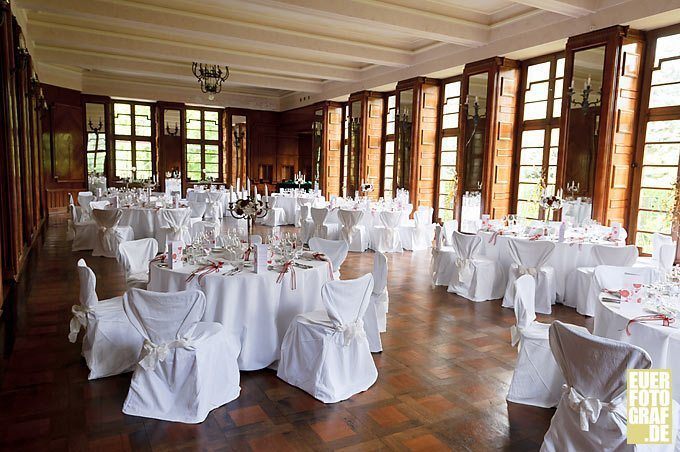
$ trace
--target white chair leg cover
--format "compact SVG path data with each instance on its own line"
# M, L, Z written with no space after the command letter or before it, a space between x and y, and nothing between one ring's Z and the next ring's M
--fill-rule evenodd
M430 272L432 276L432 283L433 287L443 285L448 286L452 278L457 256L453 247L445 245L445 229L436 224L435 229L435 245L432 249L432 253L430 265ZM451 244L453 239L451 238Z
M123 408L125 414L169 421L188 423L199 423L205 420L210 411L237 398L240 392L237 359L240 347L237 339L227 334L221 324L210 322L199 322L205 311L205 295L199 291L188 291L165 294L132 289L123 296L125 311L133 324L145 339L139 362L135 370Z
M387 313L389 309L389 297L387 287L388 265L386 256L383 253L375 252L373 272L374 280L374 285L373 292L371 296L371 300L376 309L376 315L378 323L378 328L379 332L386 332L387 317Z
M309 247L311 251L322 253L330 259L334 272L334 279L340 279L340 269L346 258L348 253L348 246L346 242L342 240L329 240L317 237L314 237L309 240Z
M514 283L521 275L530 274L536 281L535 311L544 314L551 314L551 309L556 300L557 292L554 268L545 265L555 248L555 243L543 241L513 240L509 241L510 254L514 262L509 269L508 281L503 299L502 306L512 308L514 303Z
M358 211L339 209L338 216L342 226L340 234L342 239L348 243L349 247L349 251L358 252L364 252L369 246L368 234L364 226L360 224L365 212L358 210Z
M80 221L87 221L91 220L91 213L92 209L90 205L90 202L94 201L95 198L93 193L88 191L89 192L78 192L78 204L81 209L81 214Z
M422 207L414 213L414 221L399 227L403 248L407 250L417 251L431 248L434 237L434 226L432 223L433 208Z
M277 207L277 197L271 195L268 199L269 210L265 216L262 220L262 224L267 226L274 227L286 224L286 217L284 208Z
M98 239L93 250L92 256L100 256L112 258L117 258L118 247L120 243L134 239L134 230L129 226L117 226L122 216L122 211L118 209L94 209L91 214L97 224L98 232Z
M146 238L142 239L124 242L119 245L118 258L125 268L126 284L128 288L132 287L146 289L149 278L149 265L158 253L158 244L155 238Z
M328 237L328 229L324 223L330 211L326 208L320 208L312 207L310 212L313 223L313 229L310 237L317 237L325 239L329 238Z
M447 291L457 294L472 301L479 302L501 298L503 291L501 273L497 267L496 262L480 256L481 240L479 236L465 234L455 231L453 235L454 246L457 256L451 279Z
M549 342L549 325L537 322L534 309L535 287L535 281L530 275L523 275L515 281L515 295L514 306L516 321L516 325L512 327L512 345L518 347L518 357L507 397L507 401L546 408L553 407L557 405L561 397L564 378L551 352Z
M90 371L87 379L92 380L131 371L134 369L143 341L142 337L128 320L123 309L122 298L120 297L99 301L96 292L96 278L93 272L81 258L78 262L78 271L80 283L80 303L72 307L73 317L70 322L69 340L74 344L81 328L85 329L82 346L82 354Z
M621 342L592 335L585 329L555 321L550 328L550 346L566 380L561 398L541 448L541 452L580 451L620 451L649 450L657 451L678 450L678 420L680 413L677 402L673 401L673 434L674 444L641 446L627 445L626 376L628 369L649 369L652 363L647 353L641 348ZM588 417L587 406L603 405L598 416Z
M283 380L304 390L317 399L325 403L333 403L348 399L353 395L366 390L372 386L377 379L378 373L371 355L362 320L369 305L373 282L373 275L365 275L355 280L339 281L331 281L325 284L322 290L322 297L327 310L298 315L290 325L283 340L277 375Z

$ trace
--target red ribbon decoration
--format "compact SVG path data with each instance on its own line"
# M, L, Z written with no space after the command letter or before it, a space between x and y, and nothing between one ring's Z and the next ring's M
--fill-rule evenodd
M191 273L185 282L189 282L198 275L199 284L205 276L212 273L217 273L221 270L223 266L223 262L216 263L211 263L202 267L200 267Z
M322 253L314 253L313 256L315 260L324 261L328 263L329 275L331 281L334 280L334 273L332 261L324 254Z
M528 239L531 241L535 241L541 238L542 236L542 234L536 234L532 236Z
M291 276L291 286L292 290L296 290L296 278L293 259L284 264L282 269L280 272L276 282L280 284L283 280L284 276L290 268Z
M161 254L150 261L151 263L165 260L167 258L166 254Z
M495 245L496 245L498 236L501 235L503 235L503 230L499 230L501 231L494 231L491 236L488 242L489 243Z
M675 319L666 315L662 314L656 314L654 315L646 315L633 318L629 320L627 324L625 329L628 336L631 336L631 332L629 331L629 327L632 323L654 321L661 320L664 326L668 327L672 323L674 323Z
M249 261L250 256L251 252L251 247L248 247L244 254L244 259L245 261Z

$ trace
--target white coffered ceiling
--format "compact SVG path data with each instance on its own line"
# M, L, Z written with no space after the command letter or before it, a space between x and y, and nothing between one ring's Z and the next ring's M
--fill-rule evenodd
M447 75L467 62L541 46L551 42L563 43L568 36L607 26L634 21L655 14L673 12L676 18L679 0L246 0L13 0L14 8L24 29L41 81L93 93L122 97L278 110L283 110L326 99L337 98L358 90L389 86L399 80L419 75ZM191 70L191 61L228 65L231 72L222 92L212 103L200 91Z

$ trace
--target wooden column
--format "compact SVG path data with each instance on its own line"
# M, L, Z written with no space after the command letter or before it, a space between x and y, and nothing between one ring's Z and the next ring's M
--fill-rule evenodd
M342 167L341 153L343 118L342 104L333 102L329 102L324 106L323 147L324 165L325 169L323 173L322 183L320 187L324 195L328 197L341 195L341 165Z
M350 95L350 105L357 101L361 102L360 132L359 147L355 150L350 148L350 152L358 152L359 170L359 176L358 185L362 182L374 184L374 191L368 194L369 198L377 200L381 194L382 154L382 145L384 129L383 123L384 119L383 112L385 102L382 93L367 91L362 91ZM348 191L348 195L352 197L353 191ZM356 190L360 189L359 185Z

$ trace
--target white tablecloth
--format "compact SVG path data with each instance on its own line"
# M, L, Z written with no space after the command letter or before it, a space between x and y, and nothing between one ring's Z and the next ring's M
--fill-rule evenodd
M223 276L224 271L220 274L209 274L199 281L196 277L189 283L185 280L197 266L186 266L181 269L171 270L152 263L150 273L149 291L171 292L185 290L188 284L193 285L197 284L206 295L207 305L206 311L202 320L218 322L224 325L226 330L240 336L241 344L241 352L238 361L240 370L255 370L265 368L279 359L281 343L289 325L296 315L322 309L321 288L329 279L329 271L326 262L301 260L300 263L313 266L312 269L295 268L296 280L296 289L292 290L290 272L284 276L282 283L277 283L278 272L268 270L263 274L255 274L252 269L246 269L241 273L234 276Z
M596 265L591 252L593 247L596 243L588 242L580 243L566 242L555 242L555 250L546 265L553 267L555 271L557 290L557 297L559 301L563 300L566 282L568 275L579 267L587 267ZM482 237L482 247L484 256L496 261L503 274L503 281L507 285L508 271L513 261L510 255L508 243L509 240L528 240L528 238L519 238L506 235L498 235L493 239L494 233L483 231L476 233ZM597 244L616 246L614 243L602 242Z
M297 217L296 216L298 198L306 198L311 204L320 201L324 201L324 198L320 196L310 195L294 195L277 193L272 195L272 196L276 197L276 205L284 210L286 224L296 224Z
M154 238L159 239L158 232L158 209L154 208L136 207L131 207L127 208L118 208L123 212L119 226L129 226L133 229L135 240L143 238Z
M680 324L676 323L669 327L664 327L661 321L638 323L631 324L629 328L630 336L626 331L626 325L630 319L640 316L654 314L645 310L639 303L612 303L599 301L596 306L593 334L603 337L618 340L638 346L646 350L652 359L653 368L670 368L672 373L673 395L675 400L680 401Z

